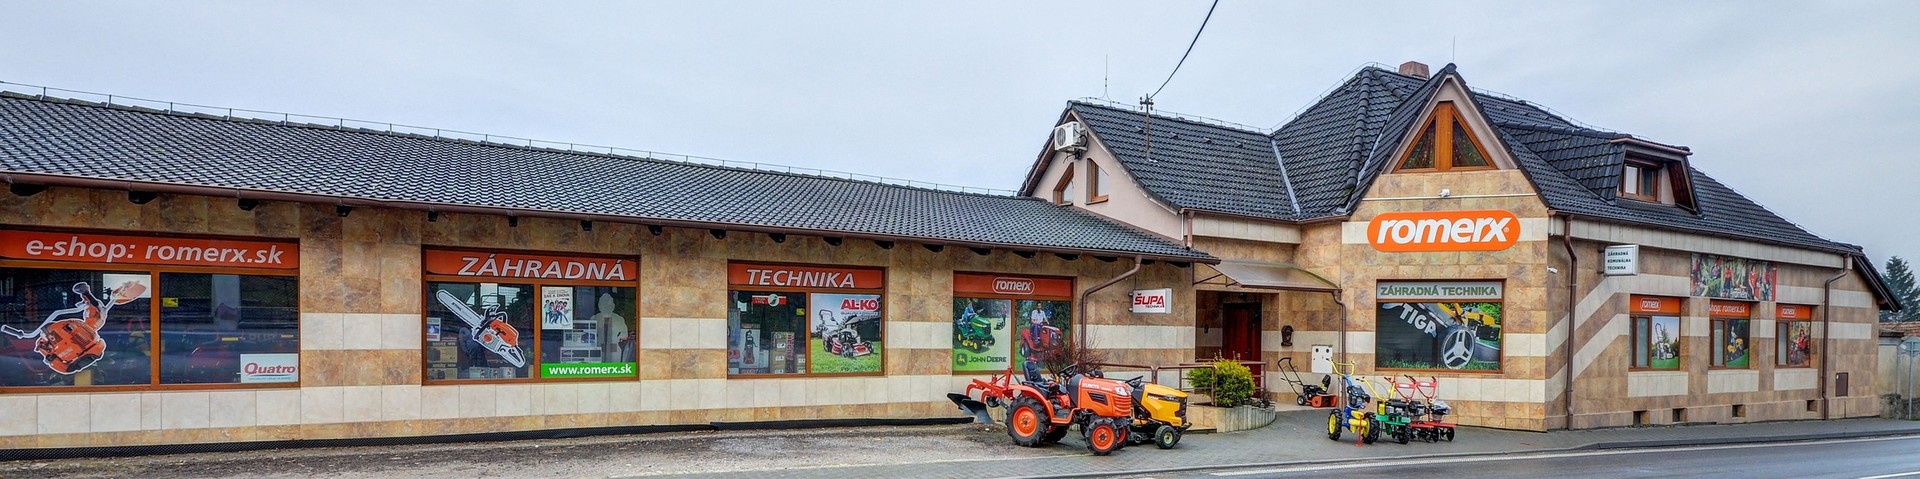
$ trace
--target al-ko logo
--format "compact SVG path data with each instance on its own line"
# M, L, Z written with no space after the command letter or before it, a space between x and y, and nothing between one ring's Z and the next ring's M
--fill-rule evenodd
M1376 250L1387 252L1495 251L1507 249L1517 243L1520 228L1518 218L1510 212L1501 210L1476 210L1468 211L1404 212L1384 213L1374 217L1368 224L1367 239Z
M998 294L1019 295L1030 295L1034 293L1035 289L1035 284L1033 280L1022 278L1016 278L996 277L993 281L993 292Z

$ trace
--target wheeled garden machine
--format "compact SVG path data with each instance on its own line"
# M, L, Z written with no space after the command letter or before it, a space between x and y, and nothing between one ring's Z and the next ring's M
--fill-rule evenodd
M1078 425L1089 450L1096 455L1106 455L1125 446L1135 425L1134 388L1129 383L1101 378L1097 369L1080 373L1081 365L1072 365L1055 372L1052 379L1042 375L1036 361L1025 361L1023 378L1015 384L1011 365L1005 374L997 374L988 379L974 379L962 393L948 393L951 401L983 422L991 423L988 407L1007 407L1007 432L1017 445L1035 447L1056 442L1065 436L1070 427Z
M1450 408L1445 401L1437 399L1437 378L1431 377L1426 381L1420 381L1408 374L1404 383L1395 382L1396 389L1409 405L1408 410L1413 419L1407 425L1414 437L1431 443L1443 440L1451 442L1455 438L1456 425L1445 421L1445 417L1450 413Z
M1390 437L1400 444L1408 444L1413 434L1410 425L1412 418L1409 411L1414 402L1409 399L1394 399L1390 397L1398 387L1391 377L1385 377L1378 380L1366 377L1364 381L1376 398L1373 428L1377 429L1381 436Z
M1193 424L1187 420L1187 393L1174 388L1144 381L1144 377L1136 377L1125 382L1133 389L1134 411L1129 435L1133 443L1154 442L1160 449L1169 449L1178 444L1183 435Z
M1351 431L1359 437L1356 445L1375 443L1379 438L1380 430L1373 426L1375 415L1368 406L1372 399L1365 387L1359 384L1352 375L1355 366L1351 363L1334 363L1334 372L1340 375L1342 382L1342 395L1346 401L1329 413L1327 436L1332 440L1339 441L1344 431Z
M1337 401L1335 396L1327 392L1331 382L1331 376L1323 376L1320 384L1308 384L1302 380L1293 362L1291 357L1283 357L1277 361L1277 369L1284 372L1280 377L1282 381L1288 383L1296 392L1296 404L1302 406L1308 406L1316 408L1325 408L1334 407Z

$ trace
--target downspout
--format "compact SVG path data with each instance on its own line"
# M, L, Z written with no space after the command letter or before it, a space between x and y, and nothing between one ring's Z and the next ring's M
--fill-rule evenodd
M1339 350L1337 362L1348 362L1347 352L1348 330L1348 309L1342 298L1344 289L1337 289L1331 292L1333 299L1339 309L1341 326L1340 335L1338 339Z
M1563 216L1563 244L1569 258L1569 263L1566 269L1568 326L1567 336L1564 345L1566 349L1566 363L1564 367L1566 374L1563 397L1566 414L1565 429L1571 431L1574 419L1574 385L1576 369L1574 364L1575 358L1578 317L1576 313L1578 278L1579 274L1577 253L1571 240L1571 216Z
M1134 275L1140 271L1144 263L1144 258L1136 256L1134 266L1129 270L1117 276L1083 291L1080 298L1079 310L1079 324L1075 326L1076 347L1086 347L1085 337L1088 324L1088 309L1089 299L1092 294L1126 279Z
M1821 419L1830 419L1829 377L1829 369L1828 365L1830 356L1831 318L1832 309L1830 305L1831 293L1831 284L1843 278L1852 271L1853 261L1851 257L1847 257L1845 267L1837 274L1823 283L1823 288L1821 309L1822 313L1821 358L1819 369L1820 380L1819 395L1821 410Z

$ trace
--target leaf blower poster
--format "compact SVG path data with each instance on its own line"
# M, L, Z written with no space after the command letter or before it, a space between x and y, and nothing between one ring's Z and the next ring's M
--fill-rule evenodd
M1003 299L955 298L953 306L953 343L952 348L953 370L957 372L992 372L1005 371L1010 363L1013 343L1011 321L1012 300Z
M1043 365L1066 358L1068 348L1067 341L1071 336L1072 303L1068 301L1020 300L1015 303L1017 325L1015 355L1012 360L1017 364L1024 363L1026 357L1032 356Z
M1380 302L1377 311L1375 367L1385 369L1421 369L1498 371L1500 366L1502 304L1489 302Z
M145 322L110 321L110 314L123 305L144 314L149 305L144 301L129 306L138 300L150 300L148 275L104 274L97 287L93 281L51 282L28 295L28 302L44 307L44 318L31 314L26 319L39 319L35 322L7 321L14 324L0 325L0 330L9 340L6 355L24 358L26 354L15 353L28 343L38 365L59 376L72 376L94 367L97 363L114 361L110 354L126 348L124 344L109 345L109 332L121 344L133 336L125 333ZM16 381L6 381L6 385L37 385L59 383L65 380L48 377L43 380L20 384ZM118 326L119 331L104 331L111 326ZM146 371L138 371L144 381ZM120 313L112 318L128 316ZM24 360L17 364L31 364ZM93 378L89 376L84 380L90 382Z
M876 294L836 294L814 293L809 297L810 346L811 358L810 371L816 373L881 373L881 296Z

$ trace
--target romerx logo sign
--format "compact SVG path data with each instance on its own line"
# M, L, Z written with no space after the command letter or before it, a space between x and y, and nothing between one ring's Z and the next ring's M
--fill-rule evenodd
M999 277L994 279L993 284L993 292L997 294L1020 295L1030 295L1034 293L1035 289L1035 283L1032 279Z
M1498 251L1512 247L1518 240L1520 227L1517 217L1510 212L1502 210L1477 210L1471 211L1396 212L1377 215L1368 224L1367 239L1376 250L1386 252Z

